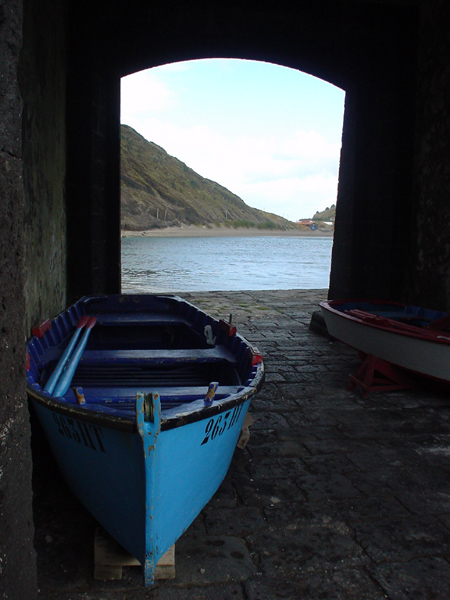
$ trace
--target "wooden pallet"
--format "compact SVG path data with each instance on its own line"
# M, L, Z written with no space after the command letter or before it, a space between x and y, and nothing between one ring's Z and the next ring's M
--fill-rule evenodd
M94 578L98 580L120 580L122 577L122 568L132 566L140 566L140 562L120 546L101 526L96 528L94 542ZM156 565L155 574L155 579L170 579L175 578L175 543L160 559Z

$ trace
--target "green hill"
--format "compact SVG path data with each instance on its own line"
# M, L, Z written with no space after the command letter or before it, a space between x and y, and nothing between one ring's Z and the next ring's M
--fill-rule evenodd
M327 207L324 211L319 212L318 210L313 217L313 220L318 221L326 221L335 222L336 207L334 203L331 207Z
M148 141L129 126L121 125L121 225L123 230L140 231L148 229L184 225L210 225L236 227L254 227L262 229L294 229L298 228L295 224L279 216L249 207L238 196L216 183L199 175L179 160L169 155L160 147Z

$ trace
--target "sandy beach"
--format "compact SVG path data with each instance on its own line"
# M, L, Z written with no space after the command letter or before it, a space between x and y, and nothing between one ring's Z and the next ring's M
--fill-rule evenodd
M329 231L312 231L307 229L303 230L275 230L251 228L236 228L228 227L183 225L178 227L169 227L162 229L155 229L140 231L121 231L122 237L251 237L274 236L292 236L297 237L301 236L310 237L332 237L333 232Z

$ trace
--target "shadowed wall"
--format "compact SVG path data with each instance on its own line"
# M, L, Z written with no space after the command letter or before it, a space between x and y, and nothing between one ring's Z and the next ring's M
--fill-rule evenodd
M450 43L448 33L450 10L447 0L344 0L231 2L167 0L163 3L143 1L23 0L0 0L1 97L0 166L0 313L1 323L0 382L2 390L0 409L0 498L3 507L0 528L0 562L4 598L35 598L36 572L32 539L29 428L25 394L25 338L32 322L53 315L77 295L120 291L120 77L137 70L176 61L200 58L225 57L270 61L321 77L347 91L330 290L330 296L374 296L408 300L438 308L450 308L450 151L449 147L450 113ZM18 61L23 37L19 89Z
M25 346L24 248L24 202L21 155L22 151L21 102L17 74L19 54L22 40L22 5L20 1L12 0L5 4L0 2L0 113L1 117L0 140L0 386L1 390L0 409L0 596L5 599L34 599L37 587L33 537L34 533L31 500L31 474L30 429L25 390L26 377Z

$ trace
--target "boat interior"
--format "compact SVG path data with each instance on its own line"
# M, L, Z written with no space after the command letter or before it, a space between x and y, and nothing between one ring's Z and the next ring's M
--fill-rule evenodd
M130 417L135 411L137 393L159 393L162 411L172 409L183 404L205 399L211 383L217 384L214 396L215 402L240 393L249 385L256 372L247 343L238 335L228 335L227 329L221 330L217 322L197 310L193 324L182 314L166 310L158 314L142 310L122 313L110 311L92 310L93 306L81 304L67 310L50 323L45 323L34 330L34 336L28 344L28 382L38 393L47 394L46 387L74 333L85 309L96 319L67 389L61 394L49 394L63 404L82 405L87 410L98 412L113 411L117 417Z

